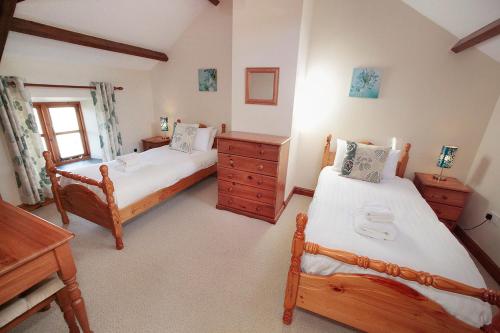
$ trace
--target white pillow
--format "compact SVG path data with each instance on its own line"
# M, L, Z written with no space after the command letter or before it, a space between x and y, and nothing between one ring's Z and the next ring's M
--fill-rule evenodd
M382 179L393 179L397 176L395 175L398 163L400 156L401 150L397 150L391 149L389 152L382 174Z
M208 127L206 128L198 128L197 131L195 139L193 144L193 148L194 150L203 151L207 151L213 146L209 143L213 143L212 133L214 128L212 127Z
M335 159L333 165L333 170L339 172L340 172L342 168L343 162L344 161L347 149L347 141L342 139L337 139L337 143Z
M208 150L211 150L213 146L215 138L217 134L217 128L213 128L212 131L209 142L208 146Z

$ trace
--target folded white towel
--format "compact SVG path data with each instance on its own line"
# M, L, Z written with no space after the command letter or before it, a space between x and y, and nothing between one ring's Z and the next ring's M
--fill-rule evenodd
M129 172L133 172L142 169L143 166L142 163L138 163L134 165L127 165L119 163L117 163L113 165L113 168L118 171L126 173Z
M379 203L375 202L368 202L363 205L363 211L365 212L367 219L373 222L389 223L394 221L394 216L390 208Z
M391 223L375 223L368 220L364 214L356 214L354 217L354 228L356 232L362 235L372 238L383 240L394 240L397 235L397 229L395 225Z
M116 159L117 162L127 168L128 167L136 166L136 165L140 164L140 158L139 154L134 152L135 153L125 154L127 155L118 156Z

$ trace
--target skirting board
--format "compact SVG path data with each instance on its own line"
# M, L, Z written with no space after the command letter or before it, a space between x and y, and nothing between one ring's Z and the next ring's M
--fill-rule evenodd
M463 230L458 226L454 230L455 235L463 244L468 250L479 262L494 279L500 285L500 269L498 265L487 255L475 241Z
M294 194L302 195L310 197L313 197L314 195L314 190L300 187L295 186L289 194L285 202L285 207L286 207Z

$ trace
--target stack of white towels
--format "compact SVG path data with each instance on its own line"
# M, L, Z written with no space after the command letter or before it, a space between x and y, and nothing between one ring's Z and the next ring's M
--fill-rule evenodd
M366 202L355 216L354 223L355 232L368 237L383 240L394 240L397 235L397 229L394 223L395 218L390 208L380 203L374 202Z
M134 153L127 154L120 156L119 155L116 159L116 166L115 164L116 169L123 172L127 172L134 171L140 168L141 167L141 163L140 156L139 154L134 152Z

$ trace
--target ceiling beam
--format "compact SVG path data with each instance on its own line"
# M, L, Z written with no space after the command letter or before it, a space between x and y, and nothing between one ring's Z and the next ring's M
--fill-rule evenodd
M220 2L219 0L207 0L210 1L213 5L217 6Z
M0 62L2 57L7 38L8 36L9 30L16 6L17 0L1 0L0 3Z
M500 19L498 19L493 22L476 31L465 37L461 39L453 46L451 50L456 53L458 53L464 50L476 45L480 43L496 36L500 34Z
M113 52L121 53L151 59L162 61L168 61L168 56L164 53L104 39L92 36L70 31L55 27L39 23L18 18L12 18L10 28L11 31L60 41L88 47L96 48Z

